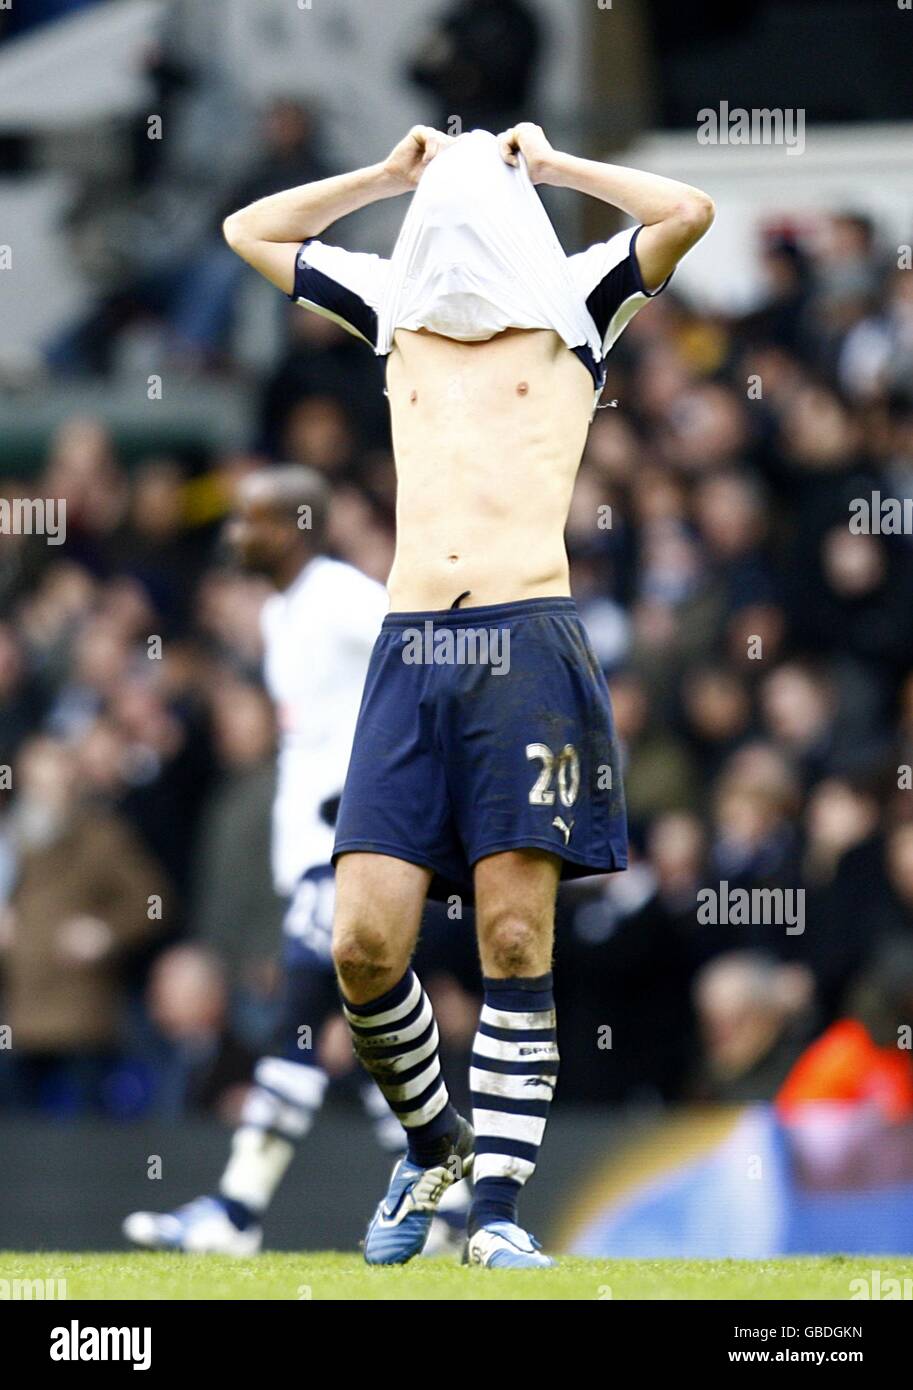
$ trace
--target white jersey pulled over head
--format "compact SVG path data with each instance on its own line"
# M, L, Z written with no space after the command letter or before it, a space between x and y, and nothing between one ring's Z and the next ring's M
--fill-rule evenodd
M340 796L345 779L369 658L388 605L384 587L349 565L321 556L309 561L287 590L271 596L264 605L261 622L264 644L264 675L267 689L276 706L280 743L277 792L273 810L272 864L275 889L283 896L291 895L304 872L331 859L335 830L321 815L321 805Z
M426 169L414 194L394 248L379 316L377 353L389 353L396 328L424 329L463 341L484 341L509 327L556 330L570 348L587 344L595 357L601 353L600 333L575 283L570 265L520 155L517 168L507 164L500 154L497 137L479 129L456 138Z

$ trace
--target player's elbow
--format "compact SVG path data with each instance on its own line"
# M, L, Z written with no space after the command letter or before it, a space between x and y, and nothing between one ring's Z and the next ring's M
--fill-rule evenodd
M224 219L222 226L223 235L229 247L239 255L243 255L243 249L249 240L243 210L231 214Z
M715 204L710 196L695 188L686 198L682 199L675 212L675 220L680 229L682 241L689 246L694 245L707 231L715 218Z

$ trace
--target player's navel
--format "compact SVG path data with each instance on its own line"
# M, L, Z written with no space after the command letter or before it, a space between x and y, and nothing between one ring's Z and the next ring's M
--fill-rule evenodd
M413 389L410 393L409 399L412 404L416 403L418 398L417 390Z
M449 562L453 564L458 562L460 558L458 554L450 554L447 558Z
M529 390L529 385L525 380L518 383L516 390L518 395L526 395Z

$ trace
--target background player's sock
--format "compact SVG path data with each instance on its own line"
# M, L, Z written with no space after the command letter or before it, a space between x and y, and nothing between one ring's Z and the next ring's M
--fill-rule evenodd
M365 1004L353 1005L343 999L344 1011L350 1027L356 1055L377 1084L406 1133L409 1160L425 1168L444 1162L451 1152L451 1140L459 1128L459 1117L450 1102L438 1059L439 1036L430 1001L413 971L409 968L400 982L384 995Z
M231 1155L219 1188L219 1194L232 1222L241 1229L262 1214L269 1204L293 1156L297 1142L307 1133L322 1102L327 1083L326 1073L313 1065L267 1056L258 1062L254 1074L254 1085L244 1103L240 1125L233 1138Z
M217 1199L222 1205L232 1224L239 1231L247 1230L251 1226L259 1223L259 1214L244 1203L221 1195Z
M534 1170L559 1069L552 973L533 978L484 979L484 1004L473 1048L470 1082L476 1140L473 1201L469 1222L470 1234L494 1220L517 1221L517 1203L522 1185Z

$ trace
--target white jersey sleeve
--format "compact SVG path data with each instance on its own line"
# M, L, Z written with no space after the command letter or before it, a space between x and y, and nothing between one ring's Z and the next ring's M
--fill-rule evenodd
M624 329L642 307L665 288L671 275L654 291L646 290L636 254L636 242L641 226L624 229L605 242L595 244L583 252L569 257L569 264L577 289L583 298L602 339L603 357L607 354Z
M310 239L301 244L296 260L294 287L290 298L299 305L330 319L355 336L360 337L373 348L377 342L378 310L386 288L391 262L374 254L351 252L342 248L325 244L317 239Z

